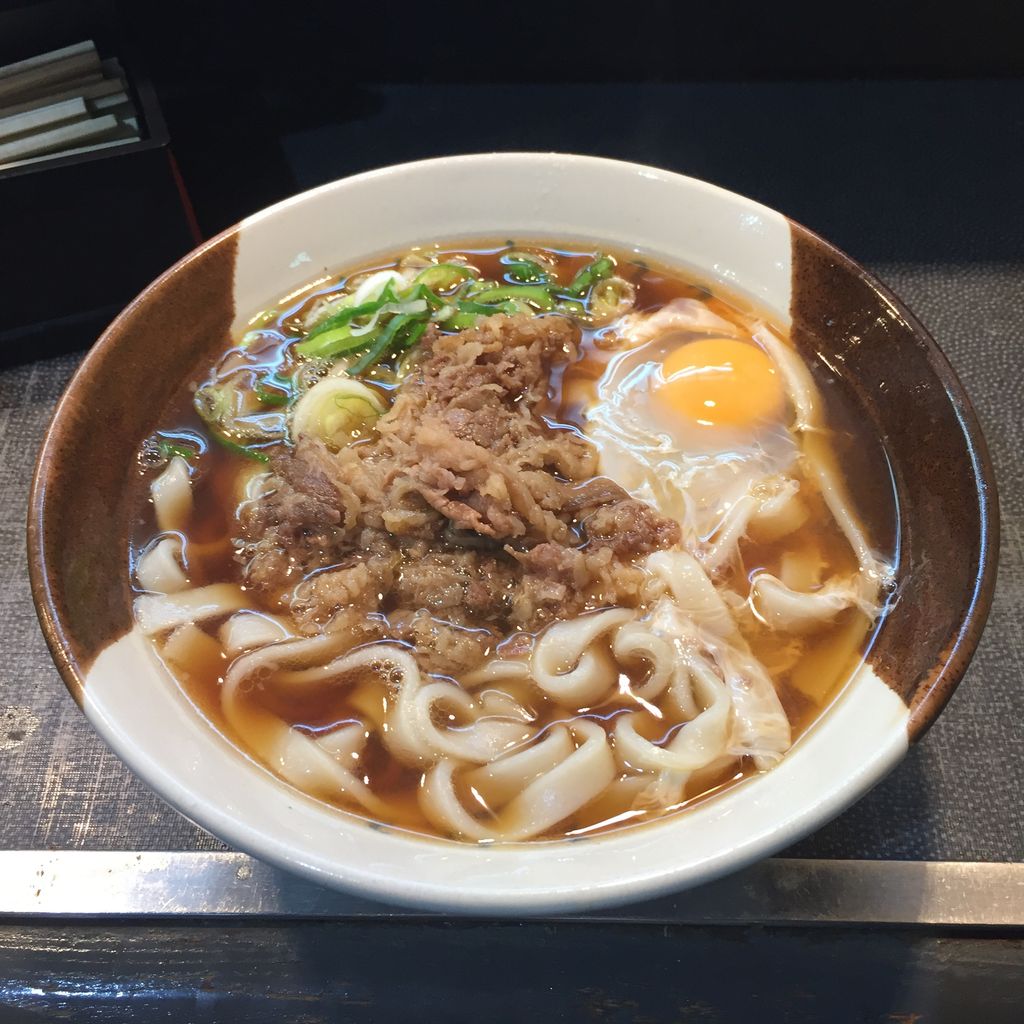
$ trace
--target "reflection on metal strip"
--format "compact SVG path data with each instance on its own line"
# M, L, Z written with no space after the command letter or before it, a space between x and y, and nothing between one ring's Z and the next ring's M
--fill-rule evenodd
M724 925L770 924L783 925L917 925L968 927L1024 928L1024 864L852 861L773 859L697 889L630 906L575 915L575 920L673 924ZM270 918L380 918L396 920L436 915L389 906L322 888L238 853L172 853L0 851L0 916L38 917L255 916Z

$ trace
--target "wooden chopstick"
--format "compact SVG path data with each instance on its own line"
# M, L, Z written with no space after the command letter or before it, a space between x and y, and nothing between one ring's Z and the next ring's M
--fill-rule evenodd
M120 62L114 57L101 60L94 42L86 41L0 67L0 168L140 141L139 120Z
M108 140L61 150L0 164L0 170L5 170L47 160L86 153L129 144L141 141L139 134L135 134Z
M28 134L44 132L62 125L84 120L90 117L90 112L84 99L79 97L11 116L0 117L0 144L5 143Z
M0 166L9 162L68 148L92 141L104 141L120 133L129 134L115 116L109 114L61 126L50 130L0 144Z
M38 96L20 103L0 106L0 117L10 116L69 99L80 98L91 101L125 91L121 79L107 79L73 88L63 88L58 92Z
M0 67L0 80L29 71L69 58L96 51L95 43L91 40L86 40L69 46L32 57Z
M0 78L0 103L27 100L58 87L69 88L72 83L100 81L103 77L98 54L94 51L78 54Z

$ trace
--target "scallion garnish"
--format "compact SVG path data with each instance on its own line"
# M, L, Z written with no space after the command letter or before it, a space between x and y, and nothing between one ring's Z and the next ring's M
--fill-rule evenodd
M175 456L178 456L188 460L195 458L199 453L195 449L169 441L162 438L157 441L157 447L161 455L165 458L169 459Z
M212 438L219 444L228 450L234 453L254 460L265 464L269 462L269 457L266 453L254 448L250 448L239 444L226 436L215 430L210 429L210 433Z
M567 286L554 281L554 271L526 253L511 249L500 257L507 271L502 282L480 280L477 270L460 263L438 263L422 268L403 288L401 274L384 270L366 279L355 294L362 300L355 306L351 297L340 301L351 303L314 326L294 350L302 358L331 360L346 354L363 353L346 371L351 377L360 375L380 361L417 344L431 321L446 331L458 331L475 326L481 316L527 312L559 312L592 324L591 301L596 287L613 276L616 264L610 256L599 255L575 275ZM285 405L294 397L292 387L263 378L256 386L256 398L268 405Z
M582 297L598 282L613 275L615 267L614 261L609 256L603 256L586 266L577 273L568 287L559 290L566 295L577 297Z
M463 265L450 263L441 263L425 268L413 280L413 286L422 285L434 291L446 291L468 279L476 279L479 275L471 268Z
M525 301L543 311L554 309L555 301L548 286L540 285L499 285L472 294L471 299L478 304L491 304L507 300L519 299Z
M390 347L396 336L413 318L411 314L400 314L393 317L389 322L386 327L380 330L378 335L364 355L352 366L348 368L347 373L351 376L358 376L379 361Z
M516 253L509 253L501 257L501 262L508 267L505 276L511 283L520 284L548 284L552 281L550 273L537 262L524 255Z
M291 382L275 373L260 378L254 386L254 393L259 401L266 405L277 406L287 406L294 396Z

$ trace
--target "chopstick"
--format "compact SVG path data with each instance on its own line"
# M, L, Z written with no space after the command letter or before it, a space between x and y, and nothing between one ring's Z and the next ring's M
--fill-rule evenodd
M29 71L33 71L45 66L68 58L96 52L95 44L91 39L85 41L6 65L0 67L0 80Z
M0 67L0 169L38 160L79 153L141 140L140 122L120 63L114 58L101 59L93 40L78 43Z
M119 79L105 79L85 85L64 89L58 92L37 97L20 103L5 105L0 109L0 116L9 116L70 99L79 98L86 100L97 100L110 95L124 92L124 83Z
M78 146L91 141L101 142L109 139L124 130L116 117L111 114L63 125L48 131L39 132L5 143L0 143L0 165L13 161Z
M7 117L0 117L0 145L23 135L47 131L64 124L83 120L90 117L90 112L83 98L75 98Z
M0 104L8 100L30 99L52 91L58 86L63 87L100 81L103 77L98 53L93 50L86 53L77 54L24 71L0 77Z

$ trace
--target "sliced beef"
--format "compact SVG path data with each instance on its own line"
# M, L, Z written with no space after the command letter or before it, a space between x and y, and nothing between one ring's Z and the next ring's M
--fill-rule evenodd
M261 495L241 508L238 547L250 585L269 600L289 606L300 628L312 633L337 621L359 622L365 636L390 636L413 643L427 670L455 675L475 665L509 634L534 632L553 618L612 603L638 603L644 575L634 562L649 552L678 543L680 527L597 473L597 451L578 431L549 424L544 416L552 370L577 358L578 329L565 317L493 316L472 330L446 336L431 328L423 340L417 369L403 382L373 437L336 452L308 437L274 459Z
M630 498L624 498L597 507L582 521L590 543L596 547L609 547L618 558L625 559L635 559L657 550L674 546L681 541L681 529L678 523L665 517L644 502Z

